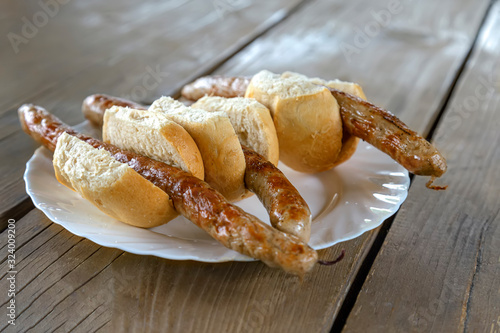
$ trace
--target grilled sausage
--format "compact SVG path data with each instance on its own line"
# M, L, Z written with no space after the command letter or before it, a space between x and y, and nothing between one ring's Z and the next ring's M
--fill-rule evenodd
M348 133L364 140L390 156L408 170L416 175L438 177L444 174L447 168L445 159L435 147L417 133L408 128L403 122L389 112L357 97L328 87L339 104L344 127ZM200 78L183 88L183 97L192 100L197 100L206 94L217 95L220 89L224 96L238 96L244 94L250 80L246 78L238 77L207 76ZM231 82L239 82L235 90L231 90Z
M195 101L205 96L205 95L212 96L210 95L229 98L234 97L243 97L250 82L251 78L245 77L235 77L213 76L207 76L198 79L191 83L183 87L181 94L185 98L189 100Z
M258 196L268 212L270 216L270 222L276 228L286 233L298 236L301 240L308 242L310 237L311 213L307 204L292 184L288 180L278 168L254 151L246 147L242 146L246 161L245 182L246 187Z
M65 132L75 136L96 148L108 150L117 161L127 164L146 179L150 181L169 195L177 211L201 228L225 246L229 248L262 261L272 267L280 267L288 272L301 276L310 271L318 259L317 252L294 236L285 234L265 224L253 216L226 201L224 197L204 182L193 176L179 169L134 153L123 150L117 147L78 133L41 107L30 105L23 105L18 111L21 124L25 132L49 149L54 151L59 135Z
M368 142L390 156L409 171L417 175L439 177L447 170L446 162L444 158L435 147L417 133L413 131L406 125L391 113L357 97L335 89L329 88L332 94L337 100L344 126L352 134Z
M245 157L246 164L245 175L245 185L248 190L256 194L259 199L263 204L268 212L271 224L277 229L298 237L303 241L308 242L310 238L310 234L311 214L308 205L295 188L281 171L271 163L249 148L244 147L243 150ZM91 96L87 97L83 104L84 108L92 110L93 114L89 120L96 125L102 124L102 119L107 108L113 106L115 101L124 101L129 104L134 103L104 95L99 95L98 99ZM142 105L137 107L145 109Z
M129 107L136 109L143 109L143 106L134 102L123 99L102 94L95 94L87 97L83 102L82 107L82 111L84 115L89 121L98 126L102 126L103 122L103 115L105 110L113 106Z

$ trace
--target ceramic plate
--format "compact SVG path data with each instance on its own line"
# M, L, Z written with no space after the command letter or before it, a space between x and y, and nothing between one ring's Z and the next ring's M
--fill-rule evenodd
M296 172L280 163L279 167L307 201L313 214L312 233L310 244L314 249L322 249L356 237L367 231L375 228L396 212L406 197L409 185L409 179L407 171L387 156L368 144L361 142L354 156L347 162L332 170L312 175ZM151 255L174 260L194 260L206 262L247 261L252 259L222 246L203 231L183 217L179 217L165 225L149 229L142 229L124 224L106 215L71 190L58 183L54 175L52 164L52 153L44 148L39 148L28 162L24 176L27 191L37 208L41 210L54 222L59 224L74 234L88 239L102 246L112 247L136 254ZM253 196L236 204L268 224L270 220L265 210L257 198Z

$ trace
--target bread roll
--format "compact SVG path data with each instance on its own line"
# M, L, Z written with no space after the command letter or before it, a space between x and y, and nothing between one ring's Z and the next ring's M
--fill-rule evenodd
M204 170L202 157L196 144L193 139L183 127L159 113L142 110L137 110L118 106L114 106L105 112L103 126L103 140L119 147L165 163L172 166L177 167L203 180L204 176Z
M238 137L241 144L252 149L261 155L267 160L277 166L279 159L279 148L277 135L270 112L264 105L251 98L243 98L239 97L233 98L215 97L205 96L196 102L193 107L198 108L212 112L217 111L222 111L226 113Z
M205 174L205 181L225 196L227 200L232 201L241 199L245 194L244 178L245 166L245 159L238 139L227 115L223 112L209 112L204 110L188 107L181 103L169 97L162 97L154 102L150 107L149 111L158 112L164 115L169 119L179 124L189 133L196 143L203 159Z
M290 167L298 171L311 173L327 170L334 166L342 146L342 123L337 102L326 87L322 87L313 83L308 80L298 76L288 77L278 75L264 70L255 75L248 86L245 97L255 99L266 106L271 112L279 141L279 149L280 159Z
M109 152L95 148L73 136L64 133L58 139L53 159L53 164L56 177L60 183L76 191L84 198L88 200L104 213L120 221L137 227L148 228L164 224L178 215L166 193L142 177L129 166L114 159Z
M366 97L360 85L355 83L336 80L327 81L319 78L309 78L304 75L292 72L286 72L281 76L288 77L298 77L309 81L316 84L324 85L331 88L337 89L350 94L366 100ZM343 131L342 144L342 148L333 166L336 166L348 160L355 152L360 139L352 135L346 131Z

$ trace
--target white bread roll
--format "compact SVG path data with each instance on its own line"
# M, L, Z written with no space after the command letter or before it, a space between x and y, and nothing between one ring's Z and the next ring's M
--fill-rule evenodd
M336 80L327 81L319 78L309 78L304 75L292 72L286 72L281 75L284 77L296 77L308 80L313 83L322 85L342 91L366 100L366 97L360 85L355 83ZM343 130L342 144L342 148L333 166L336 166L348 160L355 152L360 139L344 131Z
M141 176L137 172L127 165L117 161L105 150L97 149L75 137L64 133L58 139L53 159L53 164L56 177L60 183L78 192L82 197L88 200L104 213L122 222L138 227L149 228L164 224L178 215L173 206L167 194Z
M266 106L271 112L279 141L280 159L290 167L298 171L311 173L323 171L332 168L342 147L342 123L337 102L326 87L322 87L300 77L283 77L265 70L255 75L248 86L245 97L255 99Z
M103 122L103 140L126 150L134 152L179 168L203 180L204 176L204 170L202 157L196 144L192 138L184 128L161 114L144 110L138 110L116 106L106 110Z
M279 159L279 148L277 135L270 112L266 107L254 99L241 97L231 98L205 96L191 106L211 112L222 111L226 113L238 137L241 144L252 149L261 155L267 160L277 166Z
M204 110L188 107L181 103L169 97L162 97L154 102L150 107L149 111L158 112L164 115L169 119L179 124L188 132L197 144L203 160L205 172L205 181L222 194L227 200L231 201L240 200L245 194L244 178L245 166L245 159L238 139L227 115L223 112L209 112Z

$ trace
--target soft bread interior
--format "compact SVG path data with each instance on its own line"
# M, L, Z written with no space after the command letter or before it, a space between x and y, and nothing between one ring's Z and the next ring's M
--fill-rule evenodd
M342 146L342 123L337 102L326 87L315 84L300 76L282 76L265 70L256 74L252 79L245 94L245 98L254 98L268 108L271 112L279 141L279 155L281 160L290 167L298 171L313 173L327 170L333 167Z
M204 170L202 158L197 146L192 138L183 127L159 113L152 112L145 110L138 110L116 106L107 110L104 116L103 131L103 137L104 141L109 142L120 147L120 148L134 152L179 168L194 175L200 179L204 179Z
M275 165L277 165L279 158L279 148L277 135L269 109L254 99L241 97L231 98L205 96L196 102L193 107L202 109L211 112L222 111L226 113L238 137L241 144L252 149L261 155L266 159Z
M53 164L56 177L61 183L73 189L109 216L131 225L148 228L164 224L178 215L169 199L167 194L141 176L129 166L114 159L109 152L95 148L73 136L64 133L58 139L53 159Z
M317 77L311 78L301 74L293 72L284 72L281 77L290 78L294 78L307 80L312 83L320 85L324 85L331 88L337 89L350 94L366 100L366 97L360 85L356 83L338 80L338 79L328 81Z
M253 77L250 84L259 88L259 90L264 91L265 95L260 97L264 101L258 101L267 106L274 101L272 100L277 98L281 99L286 99L295 98L307 95L315 95L325 89L309 81L306 76L296 75L283 76L279 74L276 74L266 70L262 70Z
M58 170L65 184L76 190L83 188L90 192L95 191L99 188L109 187L127 173L130 168L125 164L117 161L106 151L96 149L75 137L64 133L58 139L53 159L53 164Z
M181 126L189 133L196 143L203 159L205 174L205 181L225 196L227 200L232 201L241 199L245 193L244 181L245 161L241 146L229 119L225 112L210 112L200 109L189 107L169 97L161 97L152 104L148 110L160 113Z

